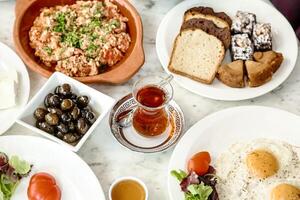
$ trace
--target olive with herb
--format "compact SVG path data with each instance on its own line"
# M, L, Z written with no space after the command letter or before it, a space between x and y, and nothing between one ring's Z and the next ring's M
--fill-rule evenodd
M50 93L45 97L44 102L44 104L46 108L49 107L50 107L50 97L54 96L52 95L54 94Z
M71 87L70 85L65 83L66 84L60 85L62 86L57 86L55 89L55 94L64 96L65 97L69 96L71 93Z
M96 117L94 113L90 111L85 114L85 119L91 124L92 124L96 121Z
M83 108L87 106L89 102L89 98L86 96L79 96L77 99L78 107Z
M89 127L89 126L83 118L82 118L78 119L78 120L76 124L76 129L77 133L81 134L82 135L83 135L88 131Z
M66 124L72 120L72 117L70 113L63 113L61 116L61 118L62 122Z
M53 113L49 113L45 116L45 120L49 125L53 125L53 126L58 124L59 122L59 118L57 114Z
M46 122L41 122L39 126L40 126L40 129L48 133L53 134L54 134L55 130L54 127L53 127Z
M48 109L47 107L47 111L51 113L57 114L59 117L63 114L62 110L61 110L58 108L53 108L49 107Z
M62 111L63 109L63 111L72 109L74 105L73 101L69 99L66 99L62 100L60 107Z
M68 143L72 143L76 142L79 138L75 136L77 135L71 133L68 133L63 136L63 140Z
M80 114L80 109L79 108L75 106L72 110L70 114L71 114L73 120L77 120L79 118Z
M58 124L60 125L56 125L58 126L56 127L58 131L64 134L68 133L69 129L68 126L62 123Z
M60 97L57 95L52 95L49 99L49 106L54 107L58 107L60 105L61 101Z
M34 117L39 121L44 121L45 119L45 117L48 112L46 109L42 108L37 108L34 113Z

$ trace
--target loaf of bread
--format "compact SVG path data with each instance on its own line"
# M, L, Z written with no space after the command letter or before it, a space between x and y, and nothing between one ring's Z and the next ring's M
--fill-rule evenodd
M241 88L245 87L244 76L244 64L242 60L239 60L226 64L221 65L217 73L217 78L226 85L230 87L237 88Z
M174 44L172 53L168 67L170 71L190 78L203 83L210 84L212 83L214 79L219 66L224 58L225 53L225 49L223 43L218 38L211 34L205 31L200 28L189 28L185 26L176 38Z

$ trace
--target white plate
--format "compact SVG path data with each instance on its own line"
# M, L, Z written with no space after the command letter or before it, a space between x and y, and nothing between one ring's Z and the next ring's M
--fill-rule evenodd
M28 100L30 91L30 82L28 73L26 68L24 64L14 51L4 44L0 42L0 71L4 71L8 69L12 69L12 68L16 70L18 74L18 81L19 81L17 89L16 101L17 105L15 107L7 109L1 109L0 112L0 120L1 124L0 129L0 135L4 133L6 131L12 126L15 121L17 116L20 112L20 111L26 104Z
M158 29L156 40L156 50L160 61L164 69L169 73L167 66L168 66L169 58L173 47L173 43L179 31L182 21L184 12L191 7L200 6L205 6L212 7L217 12L226 12L231 18L236 14L237 10L252 12L256 14L258 23L259 22L271 23L273 38L273 49L282 53L285 58L280 68L273 76L272 80L262 86L255 88L231 88L225 85L216 79L214 81L212 85L208 85L200 83L179 75L175 75L175 81L177 82L183 87L199 95L218 100L242 100L257 97L269 92L277 87L286 80L294 68L297 58L298 53L297 40L294 32L288 21L272 6L260 0L228 0L224 1L216 0L186 0L179 4L169 11L162 21ZM230 62L229 50L224 61L226 63Z
M31 176L38 172L46 172L54 176L62 192L62 200L82 200L86 199L91 200L106 200L100 184L97 178L89 167L79 156L65 148L51 141L37 137L29 136L2 136L0 139L0 143L1 151L5 153L9 156L16 155L25 160L33 164L33 169L29 177L23 179L15 192L12 200L22 200L27 199L27 189Z
M186 164L190 157L195 153L204 150L210 152L213 161L214 160L231 145L239 141L246 141L258 138L265 138L278 139L289 143L296 146L300 146L300 137L299 133L300 127L300 117L285 111L267 107L253 106L244 106L242 107L238 107L226 109L215 113L206 117L197 123L191 128L187 132L180 141L176 147L171 157L168 169L168 191L171 200L183 200L183 194L180 189L178 182L174 177L170 176L170 171L174 169L179 169L186 170Z

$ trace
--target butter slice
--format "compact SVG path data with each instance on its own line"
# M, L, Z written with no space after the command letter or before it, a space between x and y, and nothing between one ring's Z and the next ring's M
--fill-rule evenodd
M5 109L13 107L16 105L16 85L18 82L17 72L14 70L7 70L9 71L1 72L0 73L0 109Z

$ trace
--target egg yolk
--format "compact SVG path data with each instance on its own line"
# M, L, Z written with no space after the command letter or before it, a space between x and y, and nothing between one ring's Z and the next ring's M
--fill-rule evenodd
M247 155L246 161L247 165L247 166L251 174L252 174L258 178L265 178L269 177L273 175L277 172L279 167L278 164L276 157L271 153L267 151L263 150L256 150Z
M299 200L300 198L300 189L292 185L288 184L280 184L278 185L272 189L271 193L271 197L270 200Z

